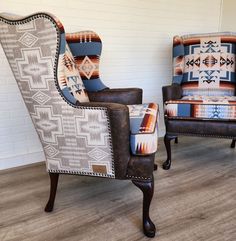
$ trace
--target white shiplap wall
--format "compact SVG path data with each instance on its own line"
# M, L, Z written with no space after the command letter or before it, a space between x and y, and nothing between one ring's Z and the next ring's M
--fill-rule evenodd
M62 21L67 32L90 29L96 31L101 37L103 41L103 52L101 60L101 76L106 85L113 87L141 87L144 91L144 102L150 101L159 103L162 110L162 101L161 86L171 83L171 44L173 35L177 34L218 31L220 26L221 0L151 0L147 1L139 0L72 0L68 1L62 0L40 0L36 1L28 0L2 0L0 7L0 12L11 12L16 14L25 15L38 11L47 11L53 13ZM0 169L36 162L44 159L41 146L18 90L14 79L1 48L0 49L0 119ZM164 134L163 114L161 114L160 135Z
M235 17L236 1L234 0L225 0L223 1L222 10L222 16L221 27L221 31L229 31L236 32Z

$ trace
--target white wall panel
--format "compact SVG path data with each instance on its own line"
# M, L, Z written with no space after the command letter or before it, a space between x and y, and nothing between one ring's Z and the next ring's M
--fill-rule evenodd
M222 18L221 27L221 31L231 31L236 32L235 16L236 2L235 0L223 0L222 9Z

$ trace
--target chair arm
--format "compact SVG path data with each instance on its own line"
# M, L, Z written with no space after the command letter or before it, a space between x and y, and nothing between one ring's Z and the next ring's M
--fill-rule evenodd
M129 112L128 107L125 105L114 103L92 102L86 103L78 103L77 106L92 107L103 107L107 108L110 124L111 133L113 150L114 159L115 173L116 178L121 179L125 179L126 177L128 163L130 159L130 131Z
M182 96L182 89L180 85L178 84L173 84L171 85L162 87L163 99L163 103L164 103L169 100L173 100L180 99Z
M120 88L116 89L105 89L101 91L97 92L88 92L89 97L90 101L97 102L107 102L118 103L128 105L137 104L141 104L142 102L142 89L138 88Z

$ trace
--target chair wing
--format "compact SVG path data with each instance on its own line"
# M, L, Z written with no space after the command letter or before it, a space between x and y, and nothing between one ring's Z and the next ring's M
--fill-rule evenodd
M53 16L43 13L39 13L19 20L12 20L2 17L0 19L1 43L17 82L24 100L42 144L45 154L47 162L47 168L49 172L73 173L98 176L115 177L113 156L108 112L106 107L98 107L74 106L67 101L64 101L58 87L57 75L58 59L62 46L64 35L63 25Z

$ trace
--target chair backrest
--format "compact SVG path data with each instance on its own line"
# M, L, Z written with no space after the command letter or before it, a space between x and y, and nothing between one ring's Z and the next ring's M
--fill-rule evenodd
M108 177L115 177L111 137L111 133L107 108L99 107L87 107L75 105L78 96L84 100L86 99L86 93L83 89L82 82L79 84L80 76L73 57L68 46L66 45L64 29L63 26L58 19L51 15L46 13L37 13L24 18L20 17L15 19L5 14L0 14L0 41L18 85L25 103L40 139L46 158L48 172L54 172L67 173Z
M173 40L173 83L182 84L183 96L190 95L225 96L231 96L235 95L236 78L235 73L236 33L225 32L224 33L195 34L180 36L175 36Z
M70 33L66 33L66 40L69 46L74 57L82 79L84 84L87 91L98 91L108 88L103 83L100 78L99 73L99 65L102 48L102 42L99 36L95 32L91 31L79 31L81 32Z

